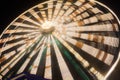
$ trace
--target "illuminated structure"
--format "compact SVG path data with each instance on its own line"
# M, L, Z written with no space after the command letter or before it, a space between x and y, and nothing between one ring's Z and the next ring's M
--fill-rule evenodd
M22 72L27 72L41 76L48 79L57 80L102 80L108 77L108 76L112 71L116 65L118 60L119 52L119 46L120 38L119 40L120 26L119 21L116 15L107 7L103 4L97 1L77 0L51 0L39 4L32 8L31 8L16 18L4 31L1 36L0 43L0 79L5 79Z

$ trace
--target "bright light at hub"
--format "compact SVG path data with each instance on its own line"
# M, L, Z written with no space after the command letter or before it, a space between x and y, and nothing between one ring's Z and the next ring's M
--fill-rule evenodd
M49 29L54 26L54 22L50 21L46 21L42 24L42 28L45 29Z

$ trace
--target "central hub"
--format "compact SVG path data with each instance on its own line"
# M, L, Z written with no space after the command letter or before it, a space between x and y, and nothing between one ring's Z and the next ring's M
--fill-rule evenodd
M45 29L49 29L54 26L54 23L50 21L44 21L46 22L42 24L42 28Z
M44 34L50 34L55 30L55 26L54 28L55 25L54 22L49 21L45 21L47 22L43 23L41 27L42 27L41 32Z

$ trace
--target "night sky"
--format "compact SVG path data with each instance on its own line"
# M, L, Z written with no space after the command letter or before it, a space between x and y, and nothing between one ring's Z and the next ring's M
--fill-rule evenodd
M43 1L46 1L44 0L0 0L0 35L4 29L18 16L25 11L35 5ZM98 0L101 2L105 4L109 7L116 13L119 18L120 18L120 0ZM117 66L117 68L114 72L116 73L112 74L112 75L109 80L120 80L120 63L119 61L119 66Z

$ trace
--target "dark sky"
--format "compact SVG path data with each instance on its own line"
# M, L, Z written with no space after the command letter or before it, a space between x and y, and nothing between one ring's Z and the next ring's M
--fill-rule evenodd
M7 28L5 27L10 24L13 20L23 12L33 6L45 0L0 0L0 33L5 29L3 28Z
M2 32L7 26L8 25L18 16L26 10L35 5L39 3L39 2L46 1L44 0L0 0L0 35ZM98 0L101 2L105 4L113 10L118 16L120 19L120 0ZM117 69L115 70L115 74L112 74L112 75L109 80L120 80L120 75L119 77L120 73L120 62L119 65Z

